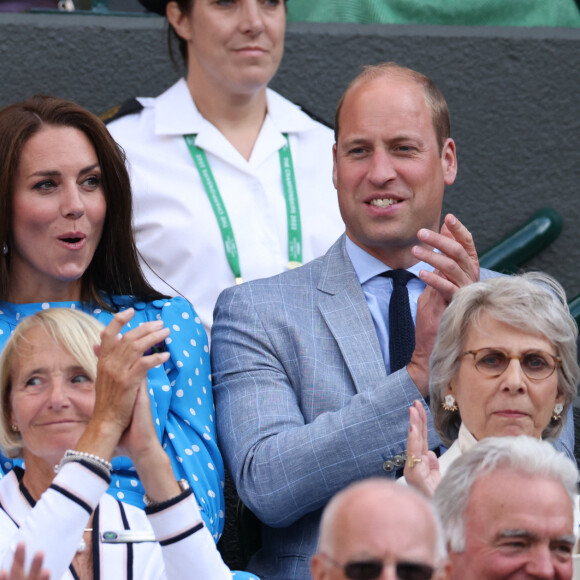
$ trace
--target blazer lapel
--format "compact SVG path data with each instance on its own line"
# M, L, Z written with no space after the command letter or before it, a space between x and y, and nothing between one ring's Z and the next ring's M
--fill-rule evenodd
M320 294L318 303L321 314L336 342L351 375L356 391L361 392L386 379L386 370L375 327L360 284L345 248L345 237L344 233L326 254L318 287Z

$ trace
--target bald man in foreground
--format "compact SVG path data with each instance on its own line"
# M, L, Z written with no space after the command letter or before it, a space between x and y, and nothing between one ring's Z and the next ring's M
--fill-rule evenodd
M449 580L449 566L445 554L444 542L436 514L429 501L410 488L405 488L385 479L373 478L352 484L336 495L328 504L322 516L318 550L311 560L311 571L313 580L338 580L343 578L362 580Z

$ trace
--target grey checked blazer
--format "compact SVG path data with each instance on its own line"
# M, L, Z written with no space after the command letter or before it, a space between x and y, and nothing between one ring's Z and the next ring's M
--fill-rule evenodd
M254 281L224 290L216 305L212 335L212 362L218 436L224 457L242 500L263 521L263 548L252 558L249 569L264 579L309 580L309 557L315 552L320 512L332 496L351 482L371 476L394 476L393 463L398 463L407 443L408 409L415 399L421 400L429 417L429 444L432 449L440 444L432 425L429 410L405 369L388 376L370 311L346 250L344 234L324 256L303 266L271 278ZM495 274L484 270L482 278Z

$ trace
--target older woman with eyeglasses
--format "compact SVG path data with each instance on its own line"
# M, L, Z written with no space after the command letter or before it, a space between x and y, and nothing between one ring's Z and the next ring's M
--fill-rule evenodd
M486 437L525 435L553 440L560 434L570 405L576 393L580 370L576 358L577 326L568 309L564 290L554 279L545 274L531 273L520 276L496 278L477 283L458 291L443 316L430 361L430 395L434 426L444 444L451 447L438 459L427 447L427 415L417 401L410 409L410 426L404 475L408 483L431 495L449 466L458 456Z

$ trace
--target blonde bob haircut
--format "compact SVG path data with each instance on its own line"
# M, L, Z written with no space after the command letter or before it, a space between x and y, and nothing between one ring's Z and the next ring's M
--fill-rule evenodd
M449 446L457 439L461 420L460 411L449 412L443 409L442 404L449 385L458 372L461 362L460 355L465 349L465 341L470 328L478 324L483 314L524 332L544 337L553 345L562 362L557 368L558 378L558 393L564 397L564 409L559 420L551 420L542 433L542 438L556 438L561 433L569 408L576 393L580 372L577 360L576 340L578 335L577 325L568 308L564 290L558 282L547 274L532 272L517 276L497 277L469 285L457 291L453 299L442 317L438 333L430 359L430 386L431 408L435 428L444 444Z
M5 346L0 357L0 401L2 408L0 423L0 446L7 457L20 457L22 452L22 442L20 433L11 430L12 395L12 380L18 357L29 349L31 344L28 334L31 329L39 327L43 329L51 340L61 345L78 363L92 380L96 380L97 368L97 357L94 352L94 346L100 344L103 325L94 318L80 311L62 308L56 308L41 311L24 319L18 324Z

